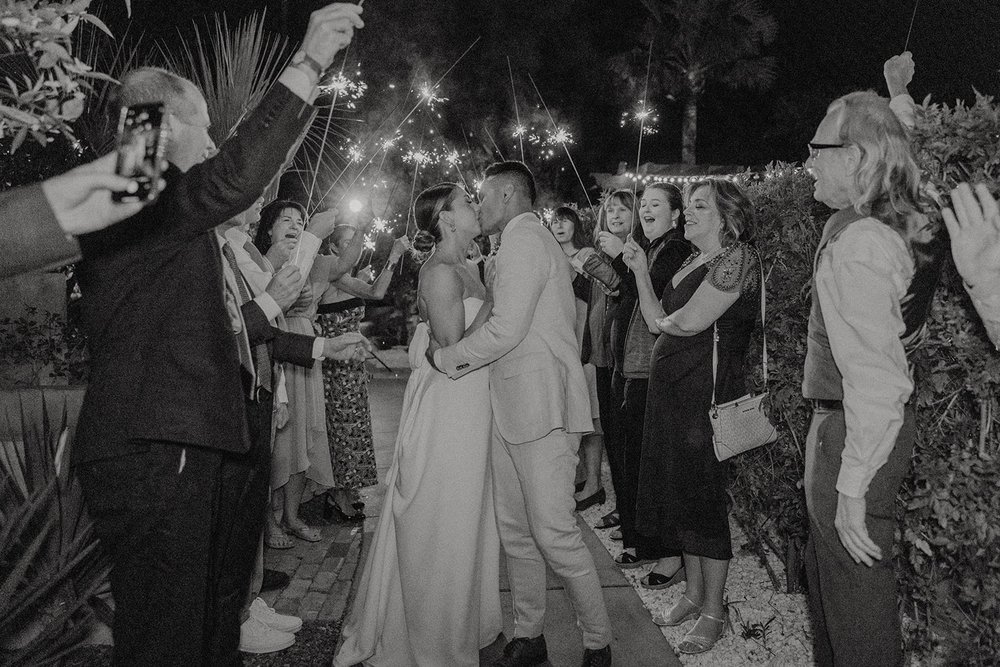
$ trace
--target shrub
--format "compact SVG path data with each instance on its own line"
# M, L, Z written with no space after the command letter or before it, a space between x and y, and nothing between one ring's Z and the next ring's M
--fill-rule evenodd
M899 532L897 560L909 647L916 652L948 663L989 664L1000 652L1000 467L996 435L991 428L997 416L997 391L1000 380L1000 358L989 341L948 257L929 321L927 341L913 357L918 432L911 471L897 502L903 517ZM782 432L777 443L734 460L732 487L737 516L747 525L752 539L762 539L772 528L794 562L808 530L801 481L804 469L803 447L810 414L800 394L808 314L812 259L828 210L812 200L812 179L801 170L774 164L761 182L748 186L758 214L758 236L768 276L768 317L772 413ZM944 194L960 180L996 182L1000 174L1000 108L991 98L979 95L974 105L945 106L924 101L912 138L926 180Z

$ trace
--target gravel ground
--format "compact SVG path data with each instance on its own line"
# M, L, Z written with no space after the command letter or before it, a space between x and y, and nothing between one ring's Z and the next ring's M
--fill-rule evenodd
M813 663L806 598L804 594L787 594L776 591L767 572L760 563L756 554L742 548L748 541L736 521L730 520L735 555L730 565L726 594L729 603L731 625L713 649L701 655L678 655L684 665L719 667L755 664L778 665L809 665ZM652 614L665 612L684 593L684 585L678 585L666 590L653 591L641 588L639 580L652 569L652 564L624 571L626 578L636 589L643 603ZM615 506L608 468L604 465L603 484L609 495L607 504L590 508L581 514L590 526L597 524L602 516ZM694 622L689 621L677 627L660 629L674 648ZM621 542L609 540L612 530L594 530L613 557L622 552ZM784 582L784 566L780 560L768 551L768 559L779 580ZM759 632L766 625L762 636Z

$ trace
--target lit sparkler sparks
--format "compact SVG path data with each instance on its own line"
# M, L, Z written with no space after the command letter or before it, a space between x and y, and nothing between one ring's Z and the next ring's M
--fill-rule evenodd
M546 143L553 145L560 145L573 144L573 136L566 128L556 127L555 129L549 132L546 138Z
M434 109L435 104L446 102L448 98L443 97L436 95L436 87L432 87L425 83L420 90L420 96L430 109Z
M523 136L528 132L528 128L523 125L519 124L514 128L513 135L512 133L513 138L519 138Z
M375 248L375 239L371 236L367 236L364 241L364 249L374 252Z
M353 162L361 162L364 158L364 154L360 145L354 145L350 146L347 152L349 159Z
M373 219L372 226L372 230L375 234L388 232L389 227L389 221L384 218L378 217Z
M334 94L337 99L348 109L356 109L356 104L364 95L367 89L367 84L359 79L356 81L350 79L341 72L332 75L331 79L327 82L323 83L318 87L321 94Z
M416 149L409 152L402 157L405 162L411 162L419 166L424 166L434 162L434 157L432 153L428 151L420 149Z
M641 129L643 136L649 136L655 134L659 131L658 123L660 119L656 110L640 105L634 112L624 111L620 120L620 126L623 128L631 122L637 123Z

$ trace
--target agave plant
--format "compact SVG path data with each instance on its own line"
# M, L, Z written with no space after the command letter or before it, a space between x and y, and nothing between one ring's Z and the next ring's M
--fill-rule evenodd
M57 427L52 424L43 398L40 421L34 423L27 417L22 402L19 432L12 427L9 414L0 425L7 432L0 434L0 638L0 663L7 665L55 665L76 648L88 634L94 615L89 603L94 596L105 588L111 563L98 543L92 523L85 513L80 485L69 472L69 434L65 404Z

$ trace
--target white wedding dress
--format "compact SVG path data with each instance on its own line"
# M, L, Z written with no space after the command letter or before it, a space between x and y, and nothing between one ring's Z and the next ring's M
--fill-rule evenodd
M430 367L424 355L430 341L427 323L420 323L408 350L412 371L405 392L393 463L388 474L385 500L351 611L342 631L342 643L333 660L335 667L349 667L355 664L408 667L453 667L479 665L479 650L493 643L502 628L499 594L499 539L494 512L490 463L492 416L488 369L484 367L454 381ZM468 327L484 302L474 298L463 300Z

